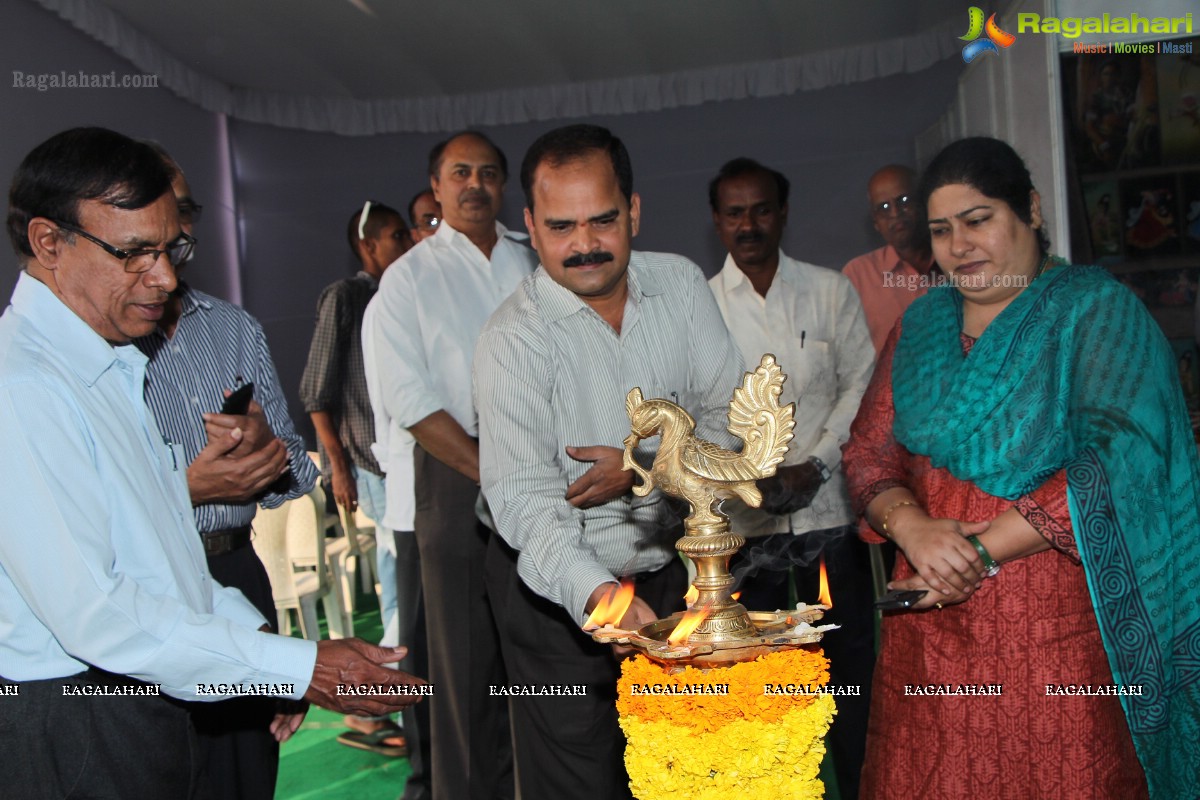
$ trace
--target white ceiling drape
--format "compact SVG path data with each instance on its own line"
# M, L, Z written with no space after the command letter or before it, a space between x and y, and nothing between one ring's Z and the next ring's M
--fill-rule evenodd
M410 132L449 132L466 128L655 111L722 101L779 96L921 71L940 60L959 56L961 24L955 20L916 34L870 44L842 47L789 58L632 77L464 94L423 97L398 97L364 100L342 97L320 97L232 86L194 70L126 22L119 14L97 0L36 0L39 4L104 44L144 72L158 75L159 85L202 108L241 120L303 130L355 136Z

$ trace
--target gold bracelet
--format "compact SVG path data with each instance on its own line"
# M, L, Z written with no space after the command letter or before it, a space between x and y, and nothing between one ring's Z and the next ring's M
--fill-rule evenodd
M888 523L891 513L898 508L904 506L911 506L918 507L917 502L910 500L900 500L890 505L883 514L881 528L881 532L884 537L888 539L892 538L888 528Z

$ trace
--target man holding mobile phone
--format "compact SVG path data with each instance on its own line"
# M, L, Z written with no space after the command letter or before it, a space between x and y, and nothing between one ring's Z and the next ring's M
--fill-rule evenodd
M186 464L189 493L210 572L223 585L238 588L269 621L277 618L268 574L251 545L251 524L259 503L270 509L310 491L318 476L301 437L294 430L261 324L242 308L194 289L180 279L154 332L133 341L148 358L145 400L181 468ZM197 706L192 713L205 752L208 779L215 797L272 799L278 764L278 742L270 730L280 708L273 698L240 698ZM192 198L186 178L169 154L151 144L174 173L172 184L182 230L190 236L202 209Z

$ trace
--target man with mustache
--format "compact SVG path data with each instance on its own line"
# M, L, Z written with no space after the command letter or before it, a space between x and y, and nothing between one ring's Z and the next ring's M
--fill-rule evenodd
M728 255L722 270L709 281L723 316L747 363L767 352L774 354L787 377L780 402L796 401L794 438L777 474L758 483L763 493L763 506L754 510L732 501L726 503L735 531L749 540L729 565L743 593L739 601L752 611L790 608L789 581L795 579L797 599L810 603L817 598L821 557L826 561L834 603L825 620L843 627L823 641L833 685L860 686L861 696L838 696L838 714L829 734L842 796L857 797L857 778L864 752L871 669L874 659L872 585L867 546L858 539L841 465L841 451L873 370L874 354L860 301L849 281L837 272L790 258L779 247L787 219L789 182L785 176L748 158L737 158L725 164L708 186L713 222Z
M481 133L463 132L435 146L428 157L431 187L444 215L435 232L403 256L383 274L364 321L364 356L374 361L368 384L377 421L376 435L388 444L384 462L394 466L409 458L414 463L416 504L414 527L421 565L431 681L437 686L438 702L431 704L431 784L435 800L488 800L513 796L506 704L488 696L488 686L504 682L495 628L485 596L483 565L488 533L474 514L479 482L479 454L470 372L476 338L490 314L537 264L532 250L512 238L498 218L508 165L500 150ZM400 507L402 487L387 481L387 505Z
M640 220L640 199L632 190L632 172L626 147L604 127L577 124L546 133L529 148L521 168L526 224L542 265L493 314L477 342L474 375L479 424L482 487L499 534L488 543L487 582L510 680L519 686L566 688L568 696L518 696L511 701L518 775L522 800L607 799L630 797L615 706L618 665L611 646L595 644L580 628L599 600L625 578L633 582L637 593L619 625L633 629L682 608L686 573L673 547L681 526L657 490L643 499L631 495L632 472L622 471L622 443L630 429L624 401L629 388L640 386L647 398L671 398L697 419L697 434L728 447L736 442L725 429L729 397L742 378L741 360L697 265L677 255L631 251ZM639 458L652 459L656 440L639 446Z
M933 260L927 230L920 221L916 206L915 175L910 168L899 165L887 165L875 172L868 182L868 196L871 219L875 228L885 240L885 246L852 259L842 271L858 291L877 355L882 348L895 323L914 300L925 293L942 275Z

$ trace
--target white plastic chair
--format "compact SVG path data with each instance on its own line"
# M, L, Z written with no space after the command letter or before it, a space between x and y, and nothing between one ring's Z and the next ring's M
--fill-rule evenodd
M331 571L334 584L339 592L343 618L342 629L346 636L354 636L353 614L357 607L357 596L355 585L361 574L362 592L379 592L375 574L375 543L373 524L361 509L350 516L343 507L338 505L336 514L325 511L322 524L323 529L333 528L336 537L325 541L325 557ZM319 465L319 453L309 450L309 457Z
M339 518L337 530L342 534L326 541L326 557L332 572L334 583L338 587L344 615L344 629L349 637L354 635L353 613L357 607L356 584L361 574L363 592L380 591L374 580L374 558L375 542L373 533L365 533L358 527L357 518L361 511L353 515L347 514L344 508L338 506Z
M344 508L339 507L340 524L347 538L351 541L350 550L356 553L361 564L359 571L361 578L361 589L364 593L379 592L375 553L377 545L375 534L375 524L359 507L352 516L346 512Z
M291 628L289 611L296 610L303 637L312 640L320 639L315 602L320 599L324 606L331 639L345 636L344 616L338 592L325 559L324 546L324 532L320 525L323 510L323 499L318 488L306 495L289 501L274 509L258 508L254 522L253 545L268 572L279 620L279 630L287 636Z
M322 529L327 530L331 528L335 529L335 535L341 536L341 525L338 513L328 511L323 490L320 493L322 499L319 505L322 512ZM321 462L319 453L316 451L307 451L308 455L319 471L321 469Z

